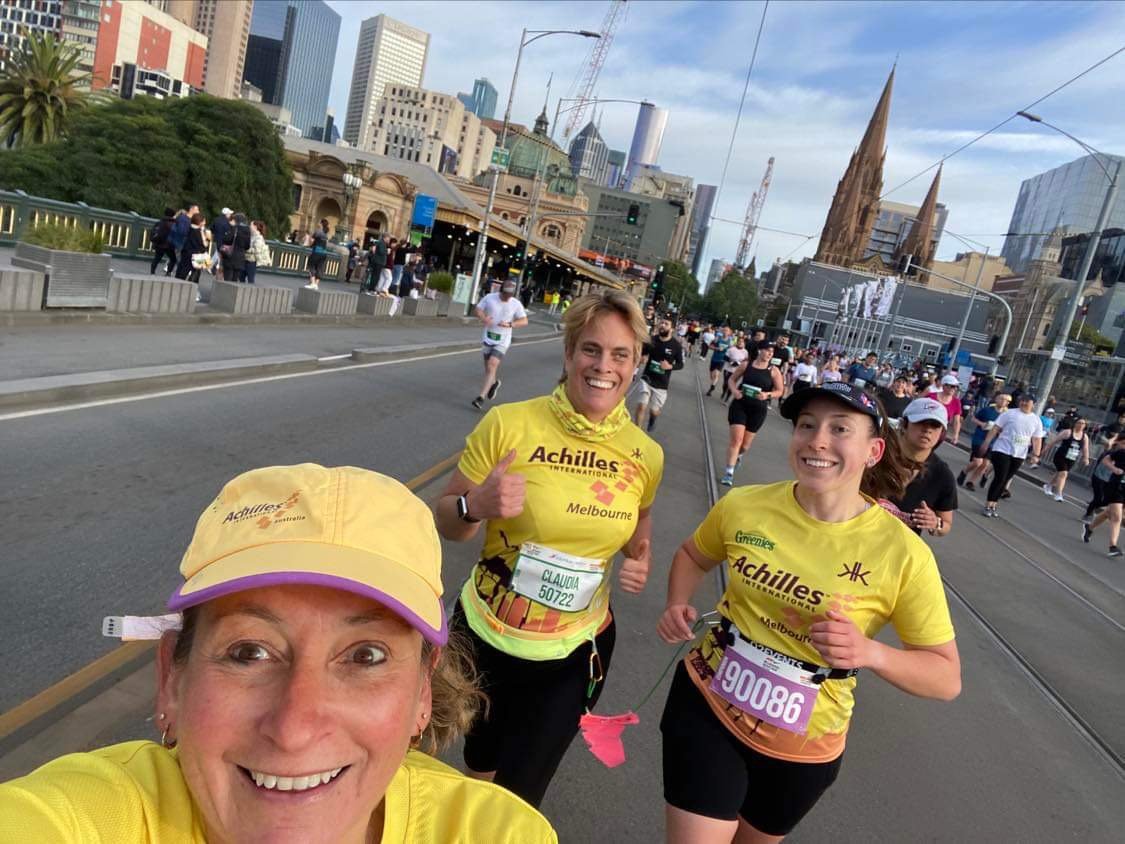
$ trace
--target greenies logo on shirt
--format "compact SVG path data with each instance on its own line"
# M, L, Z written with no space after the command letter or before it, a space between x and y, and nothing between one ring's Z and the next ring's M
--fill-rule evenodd
M775 543L762 535L757 533L749 533L738 530L735 535L735 542L738 544L761 548L768 551L773 551L775 547Z

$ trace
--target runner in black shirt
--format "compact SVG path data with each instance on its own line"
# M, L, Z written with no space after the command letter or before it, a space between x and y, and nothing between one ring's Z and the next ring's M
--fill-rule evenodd
M926 529L931 536L944 536L952 527L953 511L957 509L956 481L952 472L942 459L934 455L934 449L942 442L948 422L945 406L933 398L919 398L911 402L903 412L901 424L901 445L904 455L921 465L901 498L893 501L900 511L900 516L917 534Z
M892 426L897 426L898 422L907 406L911 403L912 399L908 392L909 381L905 375L899 374L894 379L889 389L881 388L877 389L877 396L883 404L887 417L891 422Z
M1083 542L1088 543L1094 530L1103 522L1108 521L1110 525L1110 543L1108 557L1121 557L1123 552L1117 544L1121 527L1123 504L1125 498L1125 448L1115 448L1103 457L1094 476L1101 474L1105 479L1102 483L1102 502L1106 508L1087 524L1083 524Z
M683 368L683 346L673 335L671 321L663 318L658 325L658 332L643 346L641 367L642 375L638 382L638 403L635 409L635 422L638 427L645 427L650 433L666 401L671 372ZM647 413L647 426L643 425Z

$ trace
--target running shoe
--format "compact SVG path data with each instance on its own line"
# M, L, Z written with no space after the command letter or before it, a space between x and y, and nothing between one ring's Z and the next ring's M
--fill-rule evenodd
M981 516L987 517L991 518L994 512L992 509L986 506L982 511Z
M1060 494L1054 496L1054 500L1057 502L1064 502L1065 500L1064 496Z
M1089 543L1092 535L1092 529L1089 524L1084 523L1083 525L1082 538L1083 543Z
M500 379L496 379L492 384L487 392L487 398L490 400L494 399L498 392L501 386L502 382Z
M474 408L478 409L482 409L483 403L483 397L476 397L471 403Z
M720 480L720 483L725 486L733 486L734 472L729 470L725 471Z
M973 482L969 481L965 483L965 488L969 491L975 491L976 488Z
M1042 489L1045 495L1050 496L1054 495L1054 491L1050 484L1046 483L1042 485Z
M1011 498L1011 494L1009 490L1003 490L1000 494L1000 500Z
M1112 558L1119 557L1123 556L1123 552L1118 546L1114 545L1110 546L1108 556Z
M957 479L957 484L960 486L965 486L966 477L966 473L963 471L958 474Z

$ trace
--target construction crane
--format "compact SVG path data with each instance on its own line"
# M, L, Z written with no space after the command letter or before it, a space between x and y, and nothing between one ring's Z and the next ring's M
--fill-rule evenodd
M615 31L624 18L626 0L612 0L600 31L600 38L593 40L589 56L577 89L577 104L570 112L563 135L563 147L576 128L580 127L594 98L594 92L600 72L604 64L614 37Z
M774 163L774 157L770 156L767 167L759 188L753 195L748 206L734 264L740 269L745 269L750 258L750 250L755 236L758 223L771 182Z

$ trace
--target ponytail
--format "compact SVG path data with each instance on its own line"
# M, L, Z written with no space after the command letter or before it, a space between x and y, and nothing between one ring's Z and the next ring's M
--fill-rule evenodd
M861 493L876 499L901 500L907 486L916 472L921 470L922 465L905 455L901 447L899 433L889 425L882 402L876 398L882 420L880 424L873 422L874 436L882 438L886 444L882 459L873 466L864 471L860 487Z

